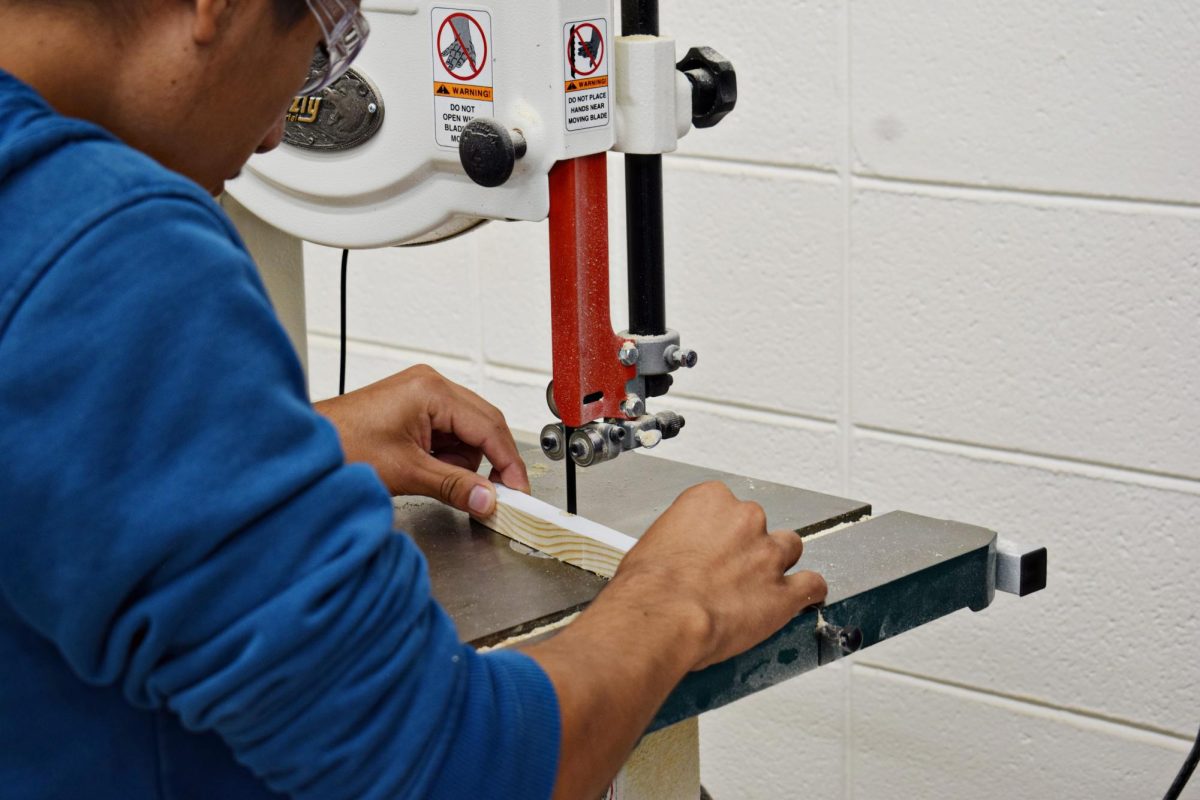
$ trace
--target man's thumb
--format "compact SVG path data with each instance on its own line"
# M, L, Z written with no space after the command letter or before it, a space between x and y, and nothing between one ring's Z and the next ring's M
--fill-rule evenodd
M436 460L432 459L433 495L444 503L458 509L482 517L490 515L494 509L495 499L495 490L488 481L477 473Z

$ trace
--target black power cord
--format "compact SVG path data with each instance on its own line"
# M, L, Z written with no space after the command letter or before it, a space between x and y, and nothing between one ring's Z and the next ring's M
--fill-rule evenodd
M1200 761L1200 733L1198 733L1197 738L1179 772L1165 795L1163 800L1177 800L1185 787Z
M339 395L345 395L347 354L347 283L349 250L343 248L341 262L340 297L340 353L339 376Z

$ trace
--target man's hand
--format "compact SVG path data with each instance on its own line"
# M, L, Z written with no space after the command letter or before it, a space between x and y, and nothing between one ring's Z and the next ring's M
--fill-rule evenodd
M429 366L420 365L348 394L315 404L315 408L336 426L348 462L364 462L372 465L393 495L425 495L478 516L486 516L494 510L496 492L489 481L476 473L485 455L493 466L490 479L522 491L530 490L526 470L503 414L476 394L446 379Z
M685 491L625 557L612 581L577 621L549 640L528 647L527 652L542 665L557 690L563 724L556 798L599 797L667 696L687 672L727 659L769 637L806 607L823 601L827 590L824 580L813 571L784 575L802 556L802 539L792 531L767 532L765 514L758 504L739 501L724 484L707 483Z
M805 570L790 576L783 574L798 562L803 552L803 539L793 531L783 530L767 533L765 512L757 503L739 501L723 483L710 482L686 490L648 530L621 563L610 590L651 594L658 593L654 606L688 620L687 630L696 630L696 659L689 669L696 670L734 656L772 635L803 609L824 600L827 589L823 577Z

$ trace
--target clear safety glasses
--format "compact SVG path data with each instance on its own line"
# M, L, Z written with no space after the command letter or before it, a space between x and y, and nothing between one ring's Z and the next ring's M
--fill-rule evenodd
M306 0L307 4L319 23L324 39L317 47L306 84L298 93L302 96L315 95L327 88L344 75L365 44L370 28L357 3L353 0Z

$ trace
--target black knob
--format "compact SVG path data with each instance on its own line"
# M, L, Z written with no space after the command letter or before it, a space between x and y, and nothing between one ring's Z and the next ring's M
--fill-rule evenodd
M511 130L492 118L479 117L470 121L461 131L459 152L462 165L468 176L479 185L491 188L501 186L510 178L517 160L525 155L527 148L525 139L520 130Z
M645 380L646 390L646 397L660 397L666 395L673 384L673 377L668 374L646 376Z
M667 411L656 413L655 416L659 429L662 434L663 439L671 439L678 435L685 425L685 419L681 416L673 412Z
M692 83L693 93L693 125L698 128L708 128L716 125L735 108L737 97L736 72L731 62L715 50L708 47L692 47L677 65L677 69L685 74Z

